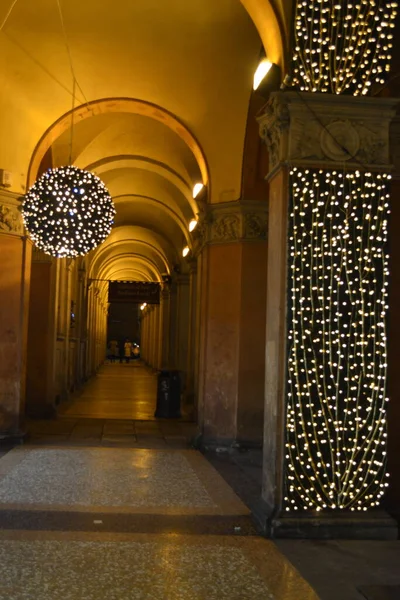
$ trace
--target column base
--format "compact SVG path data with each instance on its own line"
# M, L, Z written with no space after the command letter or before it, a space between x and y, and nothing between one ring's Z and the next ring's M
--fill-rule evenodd
M324 539L397 540L399 533L398 522L383 510L374 510L363 512L318 513L281 514L272 518L268 517L262 502L260 502L253 516L263 533L268 537L279 539Z
M201 447L206 450L223 451L233 451L252 449L262 449L262 440L243 439L235 438L237 437L228 438L208 437L202 434L201 441Z
M19 430L21 431L7 433L0 432L0 448L6 446L12 446L16 445L23 444L27 437L27 431L23 430Z

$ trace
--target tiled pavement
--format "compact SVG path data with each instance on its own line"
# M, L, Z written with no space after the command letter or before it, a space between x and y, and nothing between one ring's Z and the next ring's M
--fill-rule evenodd
M114 365L104 368L73 401L64 406L57 420L31 422L29 444L6 453L0 449L0 600L106 600L214 600L318 599L305 579L312 585L322 600L400 600L400 542L284 540L275 543L258 537L249 515L249 508L260 497L261 451L206 453L207 459L189 447L196 430L194 423L154 419L154 374L144 369ZM109 400L122 379L118 408ZM141 396L133 383L141 380ZM117 419L120 408L125 418ZM96 393L101 403L96 405Z
M154 420L154 376L143 367L107 365L73 401L63 407L58 420L29 422L30 437L27 444L0 456L0 600L233 600L317 600L316 594L271 542L258 536L253 526L248 508L200 452L190 448L190 442L196 432L195 424L184 421ZM115 389L121 390L116 401Z
M58 600L132 600L136 599L167 600L266 600L317 600L316 594L271 542L258 537L251 525L248 509L200 453L194 450L172 450L120 448L25 446L11 451L0 459L0 600Z
M67 446L91 446L145 448L186 448L196 434L197 428L194 422L161 420L153 421L107 419L101 418L80 418L60 417L55 420L33 420L28 422L29 435L28 440L29 444Z

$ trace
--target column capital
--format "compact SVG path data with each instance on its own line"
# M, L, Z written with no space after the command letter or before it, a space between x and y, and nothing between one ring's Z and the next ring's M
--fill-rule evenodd
M6 234L20 237L24 235L24 227L21 212L21 207L22 197L3 188L0 188L0 234Z
M194 253L195 257L201 252L205 245L238 242L255 242L267 240L268 216L268 206L267 201L263 202L247 200L237 200L239 201L227 202L203 206L202 210L199 216L199 222L192 234Z
M282 164L289 162L292 166L307 167L338 168L359 169L361 166L369 170L378 171L391 169L389 147L389 126L395 115L399 99L387 98L342 96L324 93L286 91L272 93L262 113L258 118L260 135L267 145L270 158L270 171L266 178L272 177Z

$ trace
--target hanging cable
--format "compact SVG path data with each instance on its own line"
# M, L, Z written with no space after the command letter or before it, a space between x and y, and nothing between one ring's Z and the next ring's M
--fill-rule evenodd
M72 165L73 140L74 126L74 114L75 102L76 84L76 80L74 76L73 77L73 91L72 108L71 112L70 143L69 164Z
M1 24L0 27L0 32L1 32L5 25L7 21L10 16L12 11L16 4L18 0L13 0L13 1Z
M93 112L92 108L91 108L87 99L81 87L78 82L76 77L73 63L72 56L67 34L63 15L60 0L56 0L58 8L62 30L68 57L70 68L73 80L73 106L74 108L75 94L76 90L76 86L78 87L82 95L89 110Z

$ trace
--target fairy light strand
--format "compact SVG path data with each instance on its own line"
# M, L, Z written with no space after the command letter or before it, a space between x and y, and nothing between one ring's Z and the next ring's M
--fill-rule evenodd
M40 177L30 189L24 198L22 209L23 221L30 237L37 247L46 253L58 258L74 258L80 255L85 255L104 241L110 233L114 221L115 211L114 204L105 185L96 175L73 166L67 166L54 169L50 169Z
M298 0L296 7L295 24L295 39L293 59L293 84L302 91L317 92L327 92L336 94L349 93L355 96L368 94L372 83L384 84L390 66L391 54L393 46L393 34L394 22L397 12L397 2L388 0Z
M291 209L289 229L289 308L286 471L287 475L285 510L314 510L337 509L364 510L378 505L387 485L386 460L386 373L387 369L386 330L387 292L388 281L387 222L389 211L389 175L293 168L291 172Z

